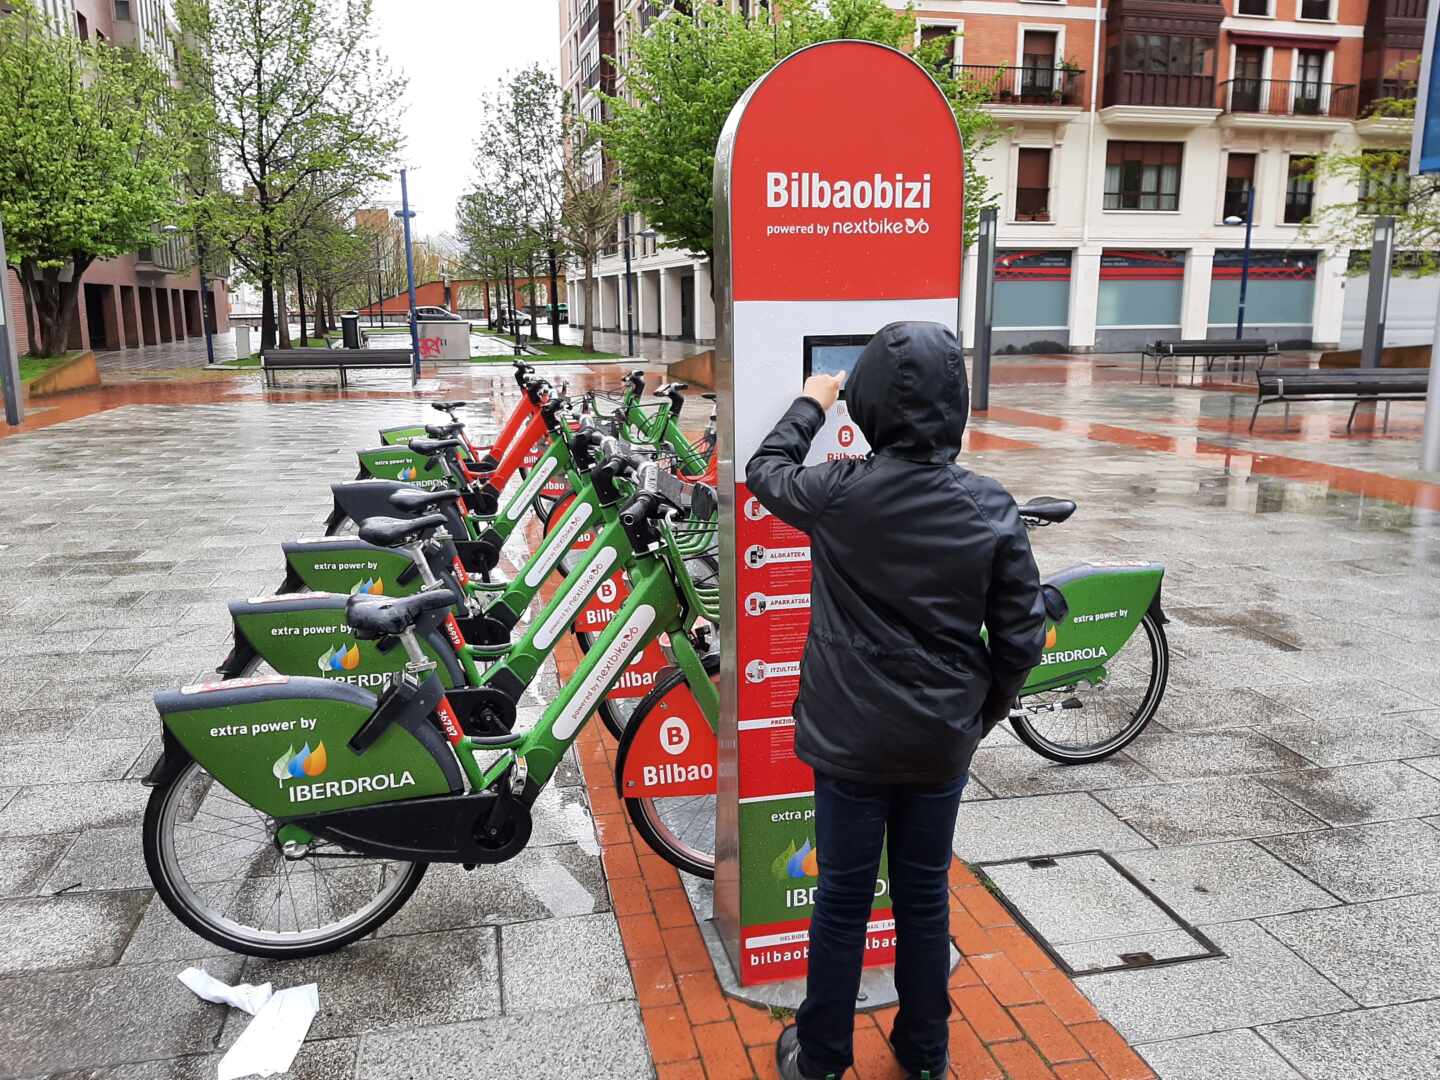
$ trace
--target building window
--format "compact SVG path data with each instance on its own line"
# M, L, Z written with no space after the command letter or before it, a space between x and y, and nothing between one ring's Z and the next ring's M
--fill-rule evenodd
M1266 17L1270 16L1269 0L1237 0L1236 13L1242 15L1259 16Z
M130 0L114 0L114 17L116 21L123 21L127 22L131 20Z
M935 42L941 42L940 58L939 63L941 67L954 65L957 59L957 26L953 23L941 23L937 24L920 24L918 28L918 44L922 47Z
M1288 224L1302 224L1310 217L1313 201L1314 177L1314 159L1306 157L1290 157L1288 164L1288 173L1284 214L1284 221Z
M76 21L77 35L81 41L89 41L89 34L88 22L84 14L76 13Z
M1305 20L1331 21L1331 0L1300 0L1299 17Z
M1147 142L1112 140L1108 142L1105 178L1104 208L1110 210L1177 211L1178 205L1183 144L1176 142Z
M1233 218L1245 219L1249 210L1249 199L1254 184L1256 165L1256 155L1252 153L1232 153L1228 155L1222 212L1222 220Z
M1157 34L1127 34L1124 39L1123 71L1155 74L1188 75L1209 74L1214 45L1213 39Z
M1358 186L1357 205L1362 214L1399 216L1406 211L1409 192L1408 153L1402 150L1364 150L1362 170Z
M1022 39L1021 96L1051 96L1058 87L1056 75L1058 35L1056 31L1024 30Z
M1014 208L1014 221L1047 222L1051 220L1048 205L1050 185L1050 166L1051 150L1047 148L1020 148L1017 152L1017 174Z

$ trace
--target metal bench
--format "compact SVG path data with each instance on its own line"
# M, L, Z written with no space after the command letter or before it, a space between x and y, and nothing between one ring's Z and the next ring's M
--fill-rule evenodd
M1261 405L1278 402L1285 403L1285 427L1288 431L1289 407L1290 401L1354 401L1345 429L1350 430L1359 406L1368 402L1381 401L1386 402L1384 428L1388 429L1390 403L1397 400L1426 400L1429 369L1295 370L1273 369L1256 372L1258 387L1256 403L1250 424L1251 432Z
M1171 360L1175 378L1178 382L1178 360L1185 357L1191 358L1193 378L1199 359L1205 359L1207 372L1211 371L1216 360L1239 361L1240 371L1244 371L1246 358L1259 357L1258 370L1263 370L1266 358L1278 355L1278 344L1262 339L1242 339L1222 341L1183 339L1176 341L1156 341L1141 351L1140 379L1143 383L1147 358L1155 360L1155 378L1159 381L1161 362L1166 359Z
M409 369L412 365L412 353L410 349L300 349L263 351L261 355L261 367L266 386L274 386L274 372L285 370L338 370L341 388L347 386L347 372L359 369Z

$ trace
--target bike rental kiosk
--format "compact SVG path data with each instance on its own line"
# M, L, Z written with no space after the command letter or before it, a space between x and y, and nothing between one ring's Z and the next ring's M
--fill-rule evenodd
M961 139L949 104L927 72L905 54L873 43L838 41L808 47L784 59L747 90L728 118L718 146L714 185L721 529L723 667L717 811L715 925L741 988L803 977L817 868L813 823L813 775L794 755L793 704L809 618L809 538L774 519L747 493L745 463L800 390L806 374L849 369L872 334L892 320L929 320L959 329L963 241L963 168ZM843 397L814 443L809 462L867 453L863 438L848 418ZM893 923L883 865L867 940L867 967L893 963Z

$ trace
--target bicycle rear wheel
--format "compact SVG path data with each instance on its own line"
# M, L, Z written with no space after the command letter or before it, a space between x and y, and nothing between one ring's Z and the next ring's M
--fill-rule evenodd
M713 878L715 867L715 794L666 797L647 797L625 798L624 803L634 826L650 848L678 869L700 877ZM667 709L667 699L674 693L689 693L684 672L676 668L664 675L638 705L628 722L641 726L652 711ZM705 671L718 683L721 658L716 652L704 656Z
M1162 625L1148 611L1124 645L1105 663L1106 679L1094 684L1083 681L1021 697L1019 712L1012 713L1010 724L1020 741L1046 758L1066 765L1100 762L1128 745L1145 729L1157 711L1168 679L1169 649Z

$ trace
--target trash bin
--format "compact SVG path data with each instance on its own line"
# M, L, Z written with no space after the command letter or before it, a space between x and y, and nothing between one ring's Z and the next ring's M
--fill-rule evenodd
M361 345L359 325L359 315L357 311L351 311L341 315L342 333L342 347L346 349L360 349Z
M251 355L250 338L250 329L248 325L235 323L233 327L235 335L236 358L244 358Z

